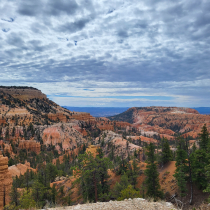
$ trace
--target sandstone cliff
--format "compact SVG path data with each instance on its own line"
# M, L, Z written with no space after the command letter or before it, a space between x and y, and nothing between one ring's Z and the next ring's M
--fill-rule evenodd
M71 149L71 150L76 148L80 145L87 142L87 140L83 138L82 134L74 128L72 127L76 124L72 123L68 123L64 124L59 123L51 126L44 129L41 135L42 135L43 143L46 145L51 145L49 144L55 145L58 147L58 151L60 149L64 149L66 150Z
M33 140L20 140L19 142L19 146L17 146L21 149L26 149L28 151L32 151L36 153L37 154L41 153L40 152L40 148L41 148L40 142L37 142Z
M11 175L8 170L8 159L7 157L3 157L0 153L0 210L2 210L4 205L8 204L10 200L9 194L11 186L12 186L12 179Z

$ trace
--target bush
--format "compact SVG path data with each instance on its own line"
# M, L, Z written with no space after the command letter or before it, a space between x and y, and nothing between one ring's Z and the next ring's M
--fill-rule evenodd
M33 199L31 193L24 192L22 196L20 197L20 201L19 201L20 203L19 208L22 209L28 209L36 206L36 203Z
M130 198L136 198L140 197L140 192L134 189L133 189L132 185L129 185L128 187L120 192L120 196L117 200L119 201Z

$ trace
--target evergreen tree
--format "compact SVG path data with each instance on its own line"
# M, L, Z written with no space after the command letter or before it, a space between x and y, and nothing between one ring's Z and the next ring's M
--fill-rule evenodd
M19 203L20 194L17 189L18 187L18 178L16 175L16 177L13 181L13 182L10 194L11 203L14 203L16 207L20 204Z
M187 184L186 178L186 174L182 171L184 171L183 168L184 168L183 165L180 165L176 171L176 174L174 175L176 178L177 182L180 192L180 196L183 197L187 194L184 193L187 191L186 188L186 182Z
M196 151L197 147L196 148L195 141L192 148L192 153Z
M32 196L35 201L38 205L39 206L43 206L44 202L43 198L45 189L43 185L44 184L42 184L37 180L35 180L34 184L32 186Z
M23 192L23 195L20 197L19 204L18 208L23 209L30 209L36 206L36 202L34 201L30 192Z
M113 198L116 199L120 197L120 192L128 187L129 183L128 177L126 173L125 173L121 176L119 184L117 181L116 183L114 187L115 188L113 188L111 193Z
M208 181L207 180L205 169L209 164L209 156L206 152L206 151L202 149L199 149L190 155L190 157L192 164L192 180L197 184L200 189L205 189L207 186Z
M136 159L134 159L131 166L131 164L129 164L129 170L127 172L127 176L128 174L130 184L136 189L136 187L135 187L137 183L137 178L139 175L140 166L139 168L136 161Z
M209 134L207 130L206 124L204 124L204 127L203 125L200 135L199 133L200 138L199 145L199 149L195 150L196 151L192 153L190 157L192 164L192 180L202 189L206 189L208 184L208 180L207 175L205 169L210 163L210 154L209 156L210 148L210 141Z
M174 176L176 179L178 183L179 188L181 197L185 196L186 189L186 185L187 175L189 173L188 160L187 162L188 157L186 149L186 145L184 140L180 138L179 137L177 144L178 142L178 145L176 153L176 168Z
M155 154L155 148L153 144L151 143L150 143L147 149L146 156L147 154L147 161L148 165L145 167L147 168L145 171L146 178L145 182L147 191L147 196L149 197L153 197L155 201L159 198L163 198L163 193L160 188L159 179L159 174L157 170L157 166Z
M127 172L128 168L128 161L127 160L122 157L124 156L122 156L119 166L119 168L117 172L118 175L122 175Z
M97 202L99 194L108 193L109 189L109 187L107 182L108 176L109 178L107 171L111 164L110 160L107 158L100 158L101 153L100 155L99 153L94 159L94 156L90 153L84 153L86 154L79 155L78 159L79 161L79 166L74 167L75 175L78 179L76 181L81 184L80 185L80 189L82 192L83 198L86 202L88 200Z
M161 162L163 165L172 160L173 157L172 152L170 149L169 143L167 139L165 138L163 138L162 141L162 151L161 158Z
M9 140L9 127L6 128L5 139L8 140Z
M15 135L15 127L13 127L12 134L13 138Z
M208 183L206 189L203 191L209 193L210 191L210 165L209 165L205 167L205 174L208 181ZM210 197L209 195L208 202L210 202Z
M2 127L0 127L0 138L2 134Z
M200 149L206 150L204 151L207 151L209 144L210 140L208 131L207 130L206 124L204 124L204 127L203 125L200 135L199 133L200 139L199 143Z

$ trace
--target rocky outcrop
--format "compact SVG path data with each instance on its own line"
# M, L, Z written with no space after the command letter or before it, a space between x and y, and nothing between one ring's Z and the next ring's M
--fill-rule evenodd
M67 123L63 124L59 123L54 125L53 125L44 129L42 133L42 135L43 143L46 145L54 145L61 149L61 147L66 150L71 149L71 150L76 148L80 145L87 142L87 140L83 138L82 134L74 128L72 127L76 124L71 123Z
M40 148L41 148L40 142L37 142L33 140L20 140L19 142L19 146L17 146L21 149L26 149L28 151L32 151L36 153L37 154L41 153L40 152Z
M25 164L20 164L20 163L16 165L13 165L8 168L8 170L12 177L16 177L16 176L20 177L18 176L23 175L27 172L27 170L31 171L36 172L37 170L30 167L30 162L25 162Z
M82 112L73 112L72 114L72 118L76 119L77 120L89 122L90 121L95 121L95 118L88 113Z
M55 113L50 113L49 115L48 113L48 118L51 120L57 122L55 121L59 122L63 122L66 123L67 121L67 116L63 113L57 113L53 114Z
M139 145L140 143L140 139L142 143L143 142L144 142L148 144L151 143L157 144L158 141L152 138L150 138L143 136L127 136L127 138L126 136L127 140L129 140L133 142L134 144Z
M59 207L55 209L58 210L65 210L63 209L70 210L76 209L81 210L93 210L91 209L98 210L114 210L112 209L119 210L124 210L128 209L133 210L155 210L159 209L168 210L175 210L176 208L171 203L167 202L150 202L142 198L133 198L135 199L128 198L130 199L126 199L123 201L117 201L101 202L85 204L79 205L81 204L79 204L75 206L63 207ZM56 210L53 208L47 208L50 210Z
M9 203L9 194L12 184L12 179L11 175L8 170L8 159L7 157L3 157L0 153L0 210L2 210L4 205L5 205Z
M113 149L114 154L124 158L127 158L128 155L133 155L135 151L143 150L141 149L143 148L139 146L132 143L127 140L122 138L122 135L116 133L112 131L103 131L101 135L94 140L95 145L101 145L102 142L104 142L104 146L102 148L105 154L106 152L107 156L111 151ZM112 146L113 144L113 147Z

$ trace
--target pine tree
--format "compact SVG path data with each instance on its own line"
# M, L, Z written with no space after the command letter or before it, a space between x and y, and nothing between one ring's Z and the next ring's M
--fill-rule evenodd
M179 165L181 166L177 168L179 169L176 171L176 175L175 175L178 185L180 192L180 196L183 197L187 194L184 193L187 191L186 188L186 182L187 184L186 178L186 174L182 171L184 171L183 169L183 165Z
M0 127L0 138L2 134L2 127Z
M54 205L56 201L56 199L57 191L55 187L55 184L53 184L53 186L51 190L52 197L52 201Z
M210 165L209 165L205 167L205 174L208 181L208 183L206 189L203 191L209 193L210 191ZM208 199L208 202L210 202L210 196Z
M196 144L195 146L195 141L192 148L192 153L196 151L197 149Z
M122 175L127 172L128 168L128 161L127 160L122 157L124 156L122 156L119 166L119 168L117 172L118 175Z
M13 138L15 135L15 127L13 127L12 134Z
M5 139L8 140L9 140L9 127L7 127L5 135Z
M137 178L139 175L140 166L139 168L135 159L134 159L131 166L130 164L129 166L129 170L127 172L129 179L129 181L134 188L135 188L135 187L137 183Z
M44 191L44 187L42 183L41 183L37 180L35 180L34 184L32 186L32 196L35 201L38 205L38 206L42 206L43 202Z
M176 179L178 183L180 193L181 197L185 196L186 188L186 184L187 174L189 173L188 160L187 162L188 157L186 149L186 145L184 140L180 138L179 140L178 138L178 145L176 153L176 168L174 176Z
M20 194L17 189L18 187L18 179L16 175L16 179L13 180L13 182L10 194L11 203L14 203L16 207L20 204L19 203Z
M92 153L86 153L78 156L80 165L78 166L73 168L76 177L78 178L77 181L80 185L80 189L82 192L83 198L86 202L87 200L96 202L98 201L98 197L100 194L107 193L109 189L107 181L108 177L109 177L107 171L111 164L110 160L107 158L102 158L98 157L102 154L96 156L95 159Z
M205 189L207 187L207 183L208 183L206 175L205 170L204 168L209 165L209 155L203 149L199 149L192 153L190 157L192 164L192 178L193 182L194 182L200 187L198 188Z
M163 165L172 160L173 157L172 152L170 149L169 143L167 139L165 138L163 138L162 141L162 149L161 158L161 162Z
M153 197L155 201L159 198L163 198L163 193L160 188L159 179L159 174L157 170L157 166L155 154L155 148L153 144L151 143L150 143L147 149L146 156L147 154L147 161L148 165L145 167L147 168L145 171L146 179L145 181L147 193L146 193L148 197Z
M121 176L119 184L117 181L114 187L111 192L113 198L116 199L120 197L120 192L128 187L129 183L128 177L126 173L125 173Z
M203 125L200 135L199 133L200 139L199 143L200 149L206 150L204 151L207 151L209 144L210 140L208 131L207 130L206 124L204 124L204 127Z
M36 206L36 204L32 197L31 193L29 192L23 192L23 194L20 198L19 203L20 203L18 207L18 208L23 209L30 209Z
M192 180L202 189L206 189L208 184L208 178L207 178L205 169L210 163L209 150L210 152L210 141L209 134L207 130L206 124L204 124L204 127L203 125L200 135L199 133L200 138L199 145L200 147L192 153L190 157L192 164Z

